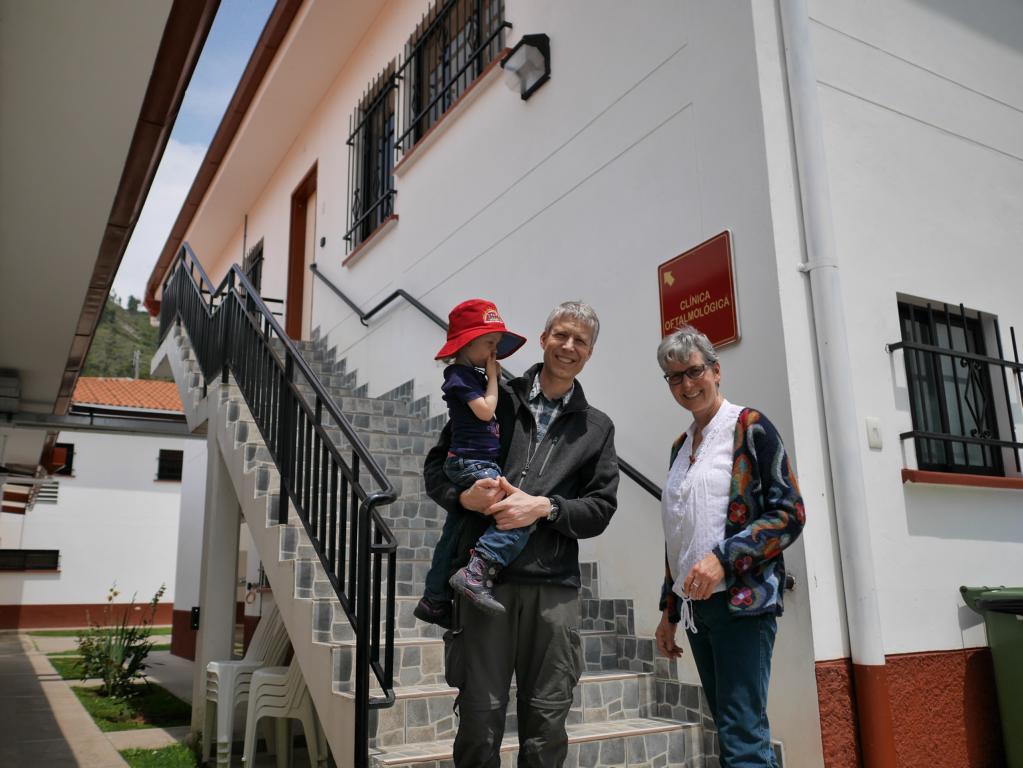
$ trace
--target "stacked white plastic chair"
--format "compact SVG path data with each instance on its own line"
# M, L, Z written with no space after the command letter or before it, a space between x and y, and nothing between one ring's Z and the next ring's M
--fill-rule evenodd
M253 673L262 668L280 664L285 660L289 646L289 639L286 628L276 605L271 612L262 618L256 628L245 656L240 660L209 662L206 672L206 701L203 734L203 760L209 761L212 743L216 745L216 766L221 767L230 766L230 760L235 710L249 699Z
M314 707L299 666L295 660L288 666L261 669L254 673L251 681L245 732L243 765L252 767L255 754L255 728L262 717L276 717L276 756L278 768L284 768L290 764L292 742L289 719L298 719L302 724L311 766L326 765L327 753L326 742L315 713Z

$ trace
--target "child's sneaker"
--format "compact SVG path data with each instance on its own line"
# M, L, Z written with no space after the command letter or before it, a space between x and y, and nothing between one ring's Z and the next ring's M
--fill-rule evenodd
M416 618L426 623L435 624L445 629L451 629L452 617L451 602L446 600L436 600L424 595L414 609L413 613Z
M494 615L503 615L506 611L504 607L492 594L493 580L499 572L500 568L496 565L482 557L473 550L468 564L453 575L448 583L457 592L467 598L472 603L487 613Z

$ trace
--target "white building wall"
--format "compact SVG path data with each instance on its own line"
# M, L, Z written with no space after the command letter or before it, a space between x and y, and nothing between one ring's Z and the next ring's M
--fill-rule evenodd
M184 456L178 520L176 572L174 590L175 611L187 611L199 604L199 592L205 494L207 449L205 440L189 440L184 443Z
M1015 256L1023 239L1023 6L1009 0L994 0L961 8L951 3L829 1L810 3L837 247L843 272L858 417L880 418L884 444L881 450L869 450L863 431L863 457L869 506L865 516L872 530L886 652L893 653L964 648L986 644L982 627L958 597L959 585L1018 584L1023 553L1023 522L1020 517L1020 491L901 484L900 469L914 466L910 442L904 451L898 434L912 429L902 352L887 354L885 344L901 340L895 295L906 294L997 315L1005 351L1011 357L1010 326L1023 329L1019 287L1023 278L1023 262ZM1009 382L1017 435L1023 435L1023 423L1015 385ZM838 642L817 650L819 659L843 655Z
M162 603L174 602L176 552L180 483L156 480L158 454L161 449L182 450L190 441L179 438L148 437L64 431L58 440L74 444L74 476L56 476L60 486L57 504L38 503L24 518L17 543L4 537L3 547L61 550L59 573L0 573L0 604L47 605L103 603L114 582L121 594L117 602L126 602L135 592L137 603L147 603L162 583L167 587Z

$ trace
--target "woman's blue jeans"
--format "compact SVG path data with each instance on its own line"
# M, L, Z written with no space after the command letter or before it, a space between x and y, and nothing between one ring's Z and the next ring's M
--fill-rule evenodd
M726 592L720 592L703 601L693 601L694 617L697 633L687 632L691 649L709 706L718 730L721 768L777 768L771 741L767 710L767 698L773 648L777 625L775 615L742 616L733 614L728 608Z

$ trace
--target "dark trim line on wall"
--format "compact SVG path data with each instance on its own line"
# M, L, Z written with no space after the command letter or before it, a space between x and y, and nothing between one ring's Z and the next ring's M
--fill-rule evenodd
M301 5L303 0L277 0L208 149L146 286L144 306L155 317L159 312L159 302L156 297L165 273L179 249L185 234L214 178L271 64Z
M187 87L221 0L174 0L167 20L116 193L105 229L84 303L69 351L53 413L62 416L67 412L75 385L86 358L114 278L149 191ZM55 433L47 438L43 453L48 459L56 437Z

